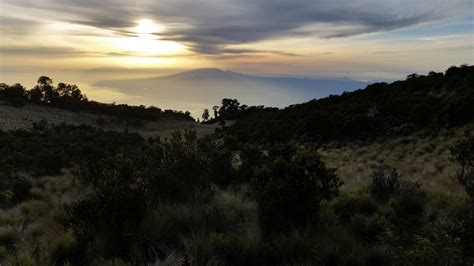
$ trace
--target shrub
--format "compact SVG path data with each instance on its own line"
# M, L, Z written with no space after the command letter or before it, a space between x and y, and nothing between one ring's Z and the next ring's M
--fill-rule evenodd
M264 265L265 256L266 256L263 244L258 238L257 236L241 235L230 232L224 233L209 232L205 230L200 230L194 232L183 240L187 252L189 252L192 257L193 265L208 265L213 263L217 263L217 265Z
M461 184L468 195L474 200L474 135L458 142L452 149L451 152L452 156L452 160L459 164L459 170L457 174L457 179Z
M52 245L52 249L50 252L50 260L56 265L63 265L67 262L75 261L76 262L80 262L80 258L78 257L79 251L77 243L72 232L66 232L54 239Z
M329 199L337 195L342 184L339 178L335 174L335 170L327 168L316 153L311 151L300 151L292 159L279 159L265 167L258 169L251 185L252 193L258 203L258 207L260 224L263 234L267 236L271 233L288 231L292 226L301 227L310 222L318 220L318 214L320 202L324 199Z
M396 225L401 240L410 242L413 238L413 234L417 233L422 226L425 220L426 195L419 184L410 182L404 182L400 194L392 198L390 202L391 207L395 210L394 222Z
M8 252L6 247L2 245L0 245L0 261L4 259L7 256Z
M370 217L358 214L353 217L350 225L350 229L355 232L356 236L358 236L364 243L368 243L375 242L378 238L388 227L388 221L382 216L378 214L374 215Z
M139 150L133 149L109 158L94 162L90 162L81 166L77 172L81 181L93 185L93 192L74 206L71 211L70 218L75 235L84 251L90 250L94 251L90 256L89 261L93 258L102 257L106 259L120 258L130 262L133 258L141 263L155 261L157 256L163 257L168 251L163 245L176 244L176 238L170 233L171 229L162 233L156 231L146 232L151 226L160 226L169 227L166 214L160 222L161 216L154 216L152 210L168 203L207 202L212 192L208 175L208 163L198 147L195 136L192 132L186 132L184 139L176 132L169 143L156 143L151 146L143 147ZM220 221L215 217L207 215L205 219L213 221ZM186 219L186 226L190 226L190 221Z
M454 231L454 235L458 237L463 251L463 257L468 258L474 263L474 241L472 241L474 238L474 205L471 205L466 208L461 210L455 217L456 225Z
M14 250L15 246L20 239L20 232L16 228L10 227L0 227L0 245L5 247L5 248L9 250Z
M340 197L335 200L333 207L340 221L346 223L350 222L351 218L356 214L371 215L377 210L377 206L375 201L371 197L363 196L356 197L354 196L349 197Z
M372 176L372 182L370 188L371 194L377 199L383 202L387 202L391 196L396 194L400 192L401 184L398 172L394 169L381 168L375 171Z
M0 191L2 191L2 201L6 204L14 204L30 198L30 190L32 186L30 181L24 177L14 174L7 172L0 172Z
M380 245L376 245L371 248L366 259L366 265L371 266L387 265L391 265L393 260L392 255L390 252L389 247L384 246Z
M145 215L146 201L137 193L113 196L111 195L92 195L76 204L72 209L70 223L77 239L82 248L83 255L87 255L86 261L98 256L102 256L106 258L113 258L118 257L126 259L130 259L131 244L130 236L134 235L138 225ZM88 250L93 252L90 254L84 253Z

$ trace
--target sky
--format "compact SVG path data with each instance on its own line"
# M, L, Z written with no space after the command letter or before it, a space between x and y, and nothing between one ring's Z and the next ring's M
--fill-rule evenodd
M99 88L91 85L100 80L137 78L164 75L191 69L215 67L253 75L321 77L345 77L361 80L391 80L404 78L407 74L446 70L450 65L470 64L474 63L474 0L468 0L359 0L355 1L333 0L105 0L0 0L0 82L13 83L19 82L28 87L32 87L39 75L49 75L54 81L78 84L90 98L106 102L126 102L127 95L112 88Z

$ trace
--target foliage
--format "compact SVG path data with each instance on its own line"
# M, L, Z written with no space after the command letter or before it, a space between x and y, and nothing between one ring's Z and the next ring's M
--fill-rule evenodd
M85 161L96 161L107 156L118 153L123 149L128 149L134 147L139 148L145 145L145 141L137 134L111 131L105 131L88 126L75 126L63 124L49 126L45 123L39 123L30 131L18 130L5 132L0 130L0 153L10 155L0 157L0 168L5 169L21 170L32 173L37 176L42 175L54 175L60 173L61 168L68 167L72 167Z
M354 92L347 92L337 96L331 96L321 99L315 99L305 103L292 105L281 110L275 108L249 107L231 116L238 121L227 131L246 142L271 143L293 140L309 140L371 139L378 136L398 136L402 134L410 134L417 130L424 129L430 130L466 124L474 119L474 82L473 78L474 66L463 65L458 67L454 66L450 68L444 73L431 73L427 76L417 75L411 75L406 80L389 83L375 83Z
M0 172L0 195L1 199L0 205L6 205L15 204L24 200L28 199L30 196L30 188L32 187L31 182L24 177L14 174L7 172Z
M37 122L31 130L0 131L0 160L0 195L1 199L0 224L0 264L11 265L258 265L471 265L474 261L474 204L466 198L430 191L400 175L396 169L383 168L372 174L372 183L354 190L339 190L342 184L335 170L326 166L318 155L324 152L311 140L324 141L338 138L378 136L383 129L398 133L412 129L435 129L445 126L465 123L473 118L463 113L471 107L472 66L452 67L445 73L431 73L427 76L411 75L405 81L388 84L375 84L364 90L290 107L282 111L269 108L244 106L232 99L226 99L220 120L240 118L240 125L215 135L199 139L193 131L176 132L166 141L151 137L146 140L139 135L123 132L106 131L86 126L54 125L44 121ZM27 91L19 85L0 85L0 96L12 104L33 101L46 105L60 106L62 96L80 106L94 103L80 99L80 93L73 85L59 84L55 88L49 78L41 77L35 89ZM470 195L472 164L472 136L453 147L452 159L460 165L458 179ZM415 147L415 154L435 149L435 142L426 147ZM258 120L256 131L238 132L253 123ZM114 106L111 112L126 112L131 111ZM391 144L396 145L408 139L395 139ZM373 168L369 163L361 162L360 167ZM339 165L347 162L341 154Z
M462 185L468 195L474 200L474 136L470 136L463 140L458 142L452 149L452 160L459 164L460 168L457 175L457 179Z
M390 170L386 169L379 169L373 173L371 187L371 192L373 196L383 202L387 202L391 197L399 192L401 188L401 184L398 173L395 168Z
M328 169L316 154L312 151L299 151L292 159L279 159L265 167L258 169L252 182L252 191L259 207L259 216L262 230L264 235L276 232L284 232L289 230L293 226L298 227L302 227L309 223L318 220L319 204L324 199L330 199L334 197L338 194L338 190L342 183L334 173L334 169Z
M142 106L131 106L124 104L107 104L91 101L82 93L78 86L70 84L60 83L55 87L51 78L44 76L40 76L36 84L32 89L27 90L18 83L10 86L4 83L0 83L0 98L7 101L15 106L21 106L27 103L32 103L52 106L74 111L83 111L114 116L127 121L140 124L140 121L173 119L176 120L193 120L188 112L179 112L171 110L163 110L153 106L148 107Z
M210 117L209 111L208 109L204 109L202 116L203 121L207 121Z

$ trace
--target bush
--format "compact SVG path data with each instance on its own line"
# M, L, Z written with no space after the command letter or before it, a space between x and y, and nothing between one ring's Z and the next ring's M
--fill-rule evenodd
M426 204L426 195L419 184L410 182L405 182L402 186L400 194L392 198L389 205L395 210L394 222L397 227L399 236L401 240L411 242L415 233L421 228L426 220L425 210Z
M381 168L383 169L376 170L372 176L372 182L370 188L371 193L374 197L382 202L387 202L390 198L392 196L399 193L401 188L401 184L398 172L394 169Z
M20 238L20 232L16 228L10 227L0 227L0 246L2 246L11 251L11 250L15 249L16 244L19 242Z
M292 159L278 159L274 162L257 170L251 185L252 193L256 199L258 206L260 224L264 237L275 232L284 232L289 230L292 226L301 227L309 223L318 221L318 214L320 202L324 199L329 199L337 195L342 184L339 178L335 174L335 170L327 168L316 153L312 151L300 151Z
M169 250L163 249L163 245L169 244L176 245L176 237L172 237L169 232L144 232L146 228L157 225L169 226L166 220L159 222L160 216L153 216L153 210L167 203L198 203L207 202L212 194L210 180L208 175L209 163L199 149L197 144L197 140L192 132L186 132L183 140L180 133L175 133L169 143L156 143L151 146L145 146L138 150L132 149L120 154L101 160L84 164L77 171L80 181L93 186L93 192L84 199L78 202L71 210L70 219L75 235L84 251L90 250L94 251L88 259L102 257L106 259L119 258L129 261L134 259L144 263L156 260L156 256L164 256ZM216 217L206 215L206 219L210 219L214 222L219 221ZM175 221L175 226L179 226L179 221ZM191 221L186 220L186 227ZM169 217L165 215L163 219Z
M53 240L52 246L52 250L50 252L50 258L54 265L63 265L67 262L71 262L73 261L77 263L80 262L78 245L76 241L72 232L66 232L57 238Z
M474 135L458 142L452 149L451 152L452 156L452 160L458 164L460 169L457 174L457 178L463 187L466 192L471 198L474 202Z
M392 255L390 252L389 248L385 246L373 246L369 251L369 253L366 260L366 265L369 266L390 265L392 264L392 259L393 261Z
M462 247L464 257L469 259L474 263L474 241L472 241L474 238L474 205L471 205L466 208L461 210L455 217L456 225L454 231L454 235L460 239L460 243Z
M2 202L7 205L11 204L15 204L24 200L30 198L30 190L32 186L30 181L24 177L6 172L0 172L0 191L2 191Z
M389 222L385 218L384 216L377 214L370 217L358 214L353 217L350 225L350 229L352 229L358 238L362 240L365 243L372 243L376 241L381 234L387 230L389 226Z
M340 197L335 200L333 207L340 221L344 223L349 223L352 217L357 214L361 214L370 216L370 215L374 214L377 209L377 205L375 201L370 197L365 196L353 197L355 196L349 197Z

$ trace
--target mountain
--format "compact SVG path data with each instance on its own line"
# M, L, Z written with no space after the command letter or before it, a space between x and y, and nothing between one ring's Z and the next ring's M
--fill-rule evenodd
M101 81L94 84L95 87L103 87L112 88L128 95L130 99L128 103L136 104L155 105L176 109L189 110L195 114L220 102L221 98L236 98L241 101L249 104L282 107L316 98L320 98L335 94L340 94L345 91L352 91L366 86L366 83L349 79L327 78L266 77L254 76L213 68L206 68L187 71L171 75L157 77L127 80L115 80Z

